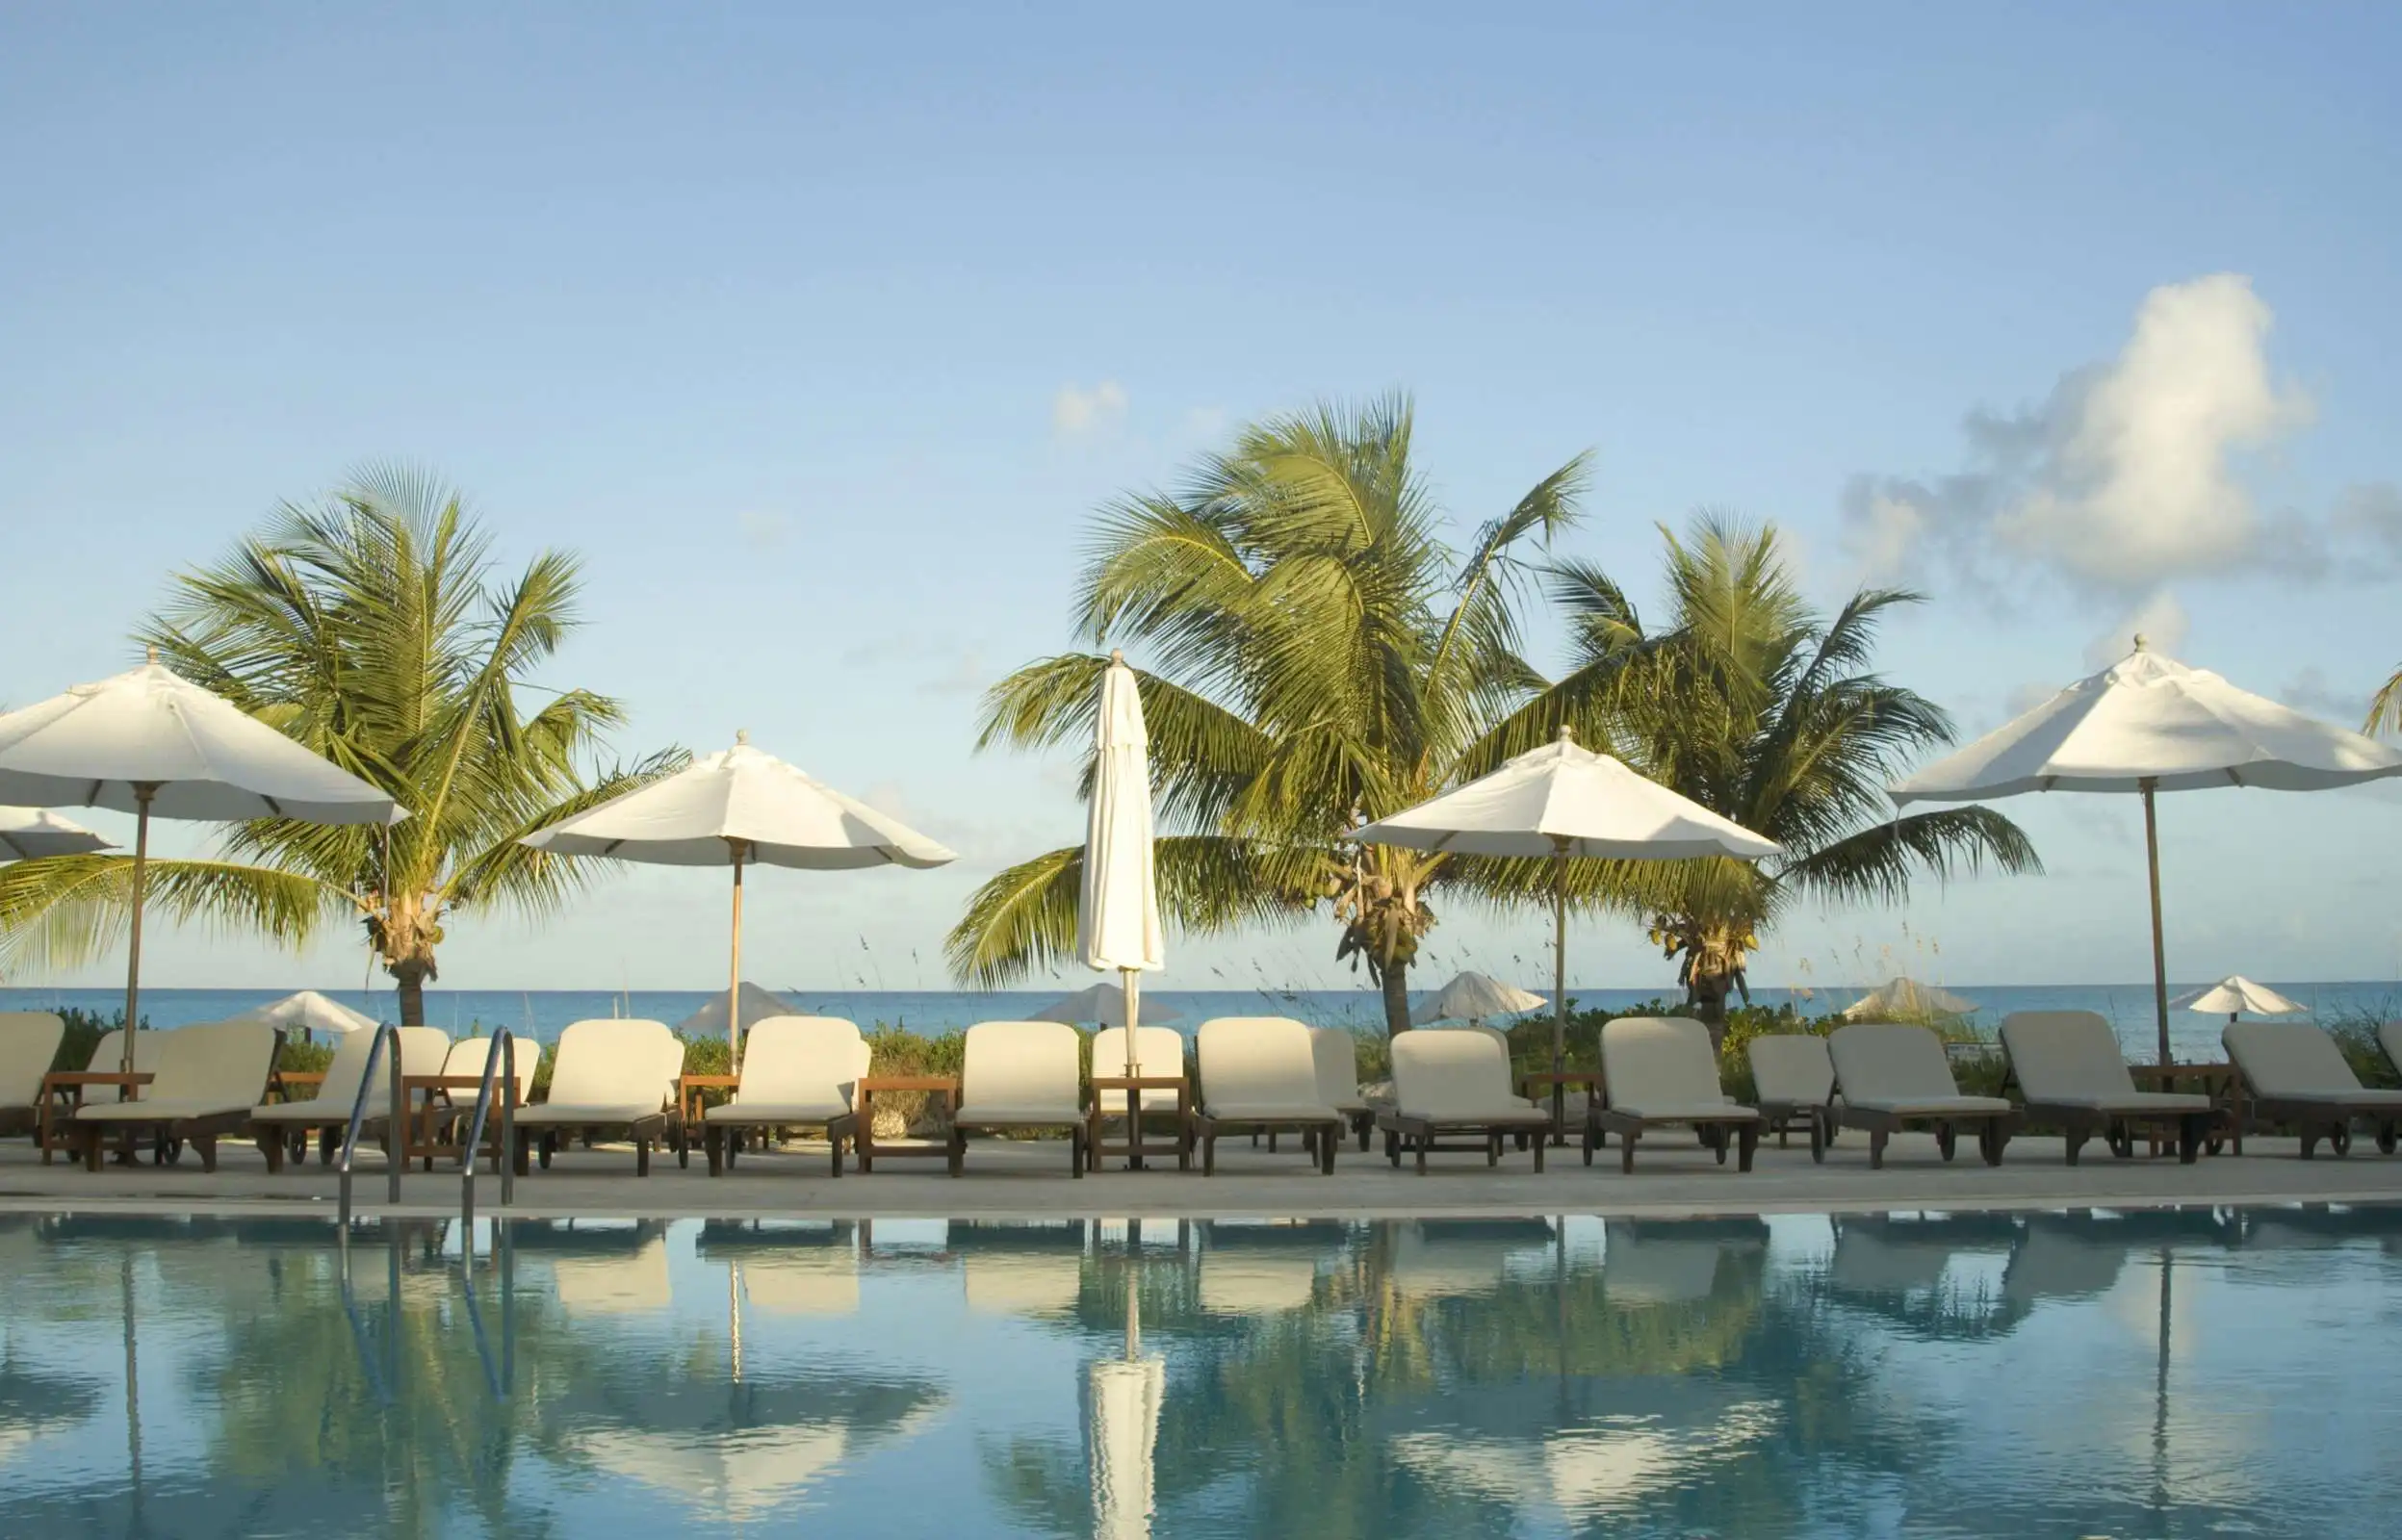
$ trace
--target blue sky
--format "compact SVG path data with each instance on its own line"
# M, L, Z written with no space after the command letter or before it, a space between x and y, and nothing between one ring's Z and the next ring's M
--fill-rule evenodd
M1464 531L1576 450L1597 456L1586 527L1567 546L1649 585L1660 522L1707 503L1780 523L1823 599L1872 575L1920 582L1936 601L1893 632L1886 666L1980 731L2142 622L2190 661L2346 721L2402 654L2390 622L2402 559L2402 324L2390 303L2402 116L2389 89L2402 21L2380 7L1811 8L1184 9L657 8L33 8L0 18L0 504L18 578L0 619L0 698L19 705L114 670L164 578L370 458L428 464L469 491L513 562L556 544L587 558L589 621L549 680L610 690L633 711L623 748L753 740L917 822L964 855L941 874L764 875L751 893L753 972L770 983L938 985L940 937L992 869L1081 834L1065 763L969 753L975 692L1016 663L1069 646L1067 599L1089 509L1119 489L1164 481L1246 416L1396 388L1415 393L1422 461ZM2389 796L2223 793L2163 805L2172 974L2389 979L2402 972ZM2147 973L2139 827L2131 805L2021 801L2052 876L1925 887L1906 910L1797 914L1757 966L1764 981L1874 974L1883 947L1954 982L2123 981ZM443 978L460 987L708 987L722 967L722 890L707 874L633 873L552 923L460 922ZM347 937L298 961L192 933L154 942L158 983L355 982L360 957ZM1335 983L1331 928L1180 946L1168 983ZM1540 925L1459 915L1435 933L1436 962L1542 973ZM1573 939L1572 975L1614 987L1668 978L1628 926L1591 923Z

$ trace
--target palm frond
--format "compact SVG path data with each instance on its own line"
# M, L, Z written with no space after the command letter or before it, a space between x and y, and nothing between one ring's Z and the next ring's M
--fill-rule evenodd
M1780 882L1822 899L1848 902L1873 900L1891 903L1906 898L1911 875L1922 868L1942 880L1990 869L2014 875L2041 873L2042 864L2029 840L2011 820L1986 807L1964 807L1913 814L1871 826L1794 860L1778 873Z
M114 854L42 858L0 865L0 962L50 971L84 965L122 942L130 914L133 859ZM326 923L360 912L350 894L306 875L228 861L152 860L146 865L144 909L148 923L205 926L218 935L254 937L296 951L314 937Z

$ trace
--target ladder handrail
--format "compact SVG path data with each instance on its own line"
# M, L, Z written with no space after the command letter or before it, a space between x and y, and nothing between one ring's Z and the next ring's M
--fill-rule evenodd
M505 1089L497 1137L495 1164L501 1178L501 1206L507 1207L513 1200L514 1152L512 1145L513 1118L519 1082L515 1073L516 1042L512 1031L497 1026L487 1052L470 1125L461 1146L462 1220L472 1226L475 1205L475 1159L482 1139L495 1083L496 1068L505 1068Z
M382 1062L387 1044L391 1048L390 1099L387 1142L402 1141L405 1127L403 1077L401 1073L399 1028L386 1022L376 1027L350 1114L339 1164L339 1219L347 1230L352 1212L352 1166L366 1112L367 1097L378 1064ZM398 1205L401 1198L401 1176L405 1161L397 1142L388 1153L388 1204Z

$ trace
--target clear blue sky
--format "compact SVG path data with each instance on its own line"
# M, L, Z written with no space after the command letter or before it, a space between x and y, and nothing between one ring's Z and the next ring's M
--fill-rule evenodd
M969 753L975 690L1021 660L1068 646L1067 596L1088 510L1117 489L1159 481L1246 416L1397 387L1415 393L1423 461L1464 529L1579 449L1597 453L1588 522L1570 547L1649 584L1660 521L1707 503L1781 523L1826 599L1872 572L1922 582L1938 601L1894 633L1885 663L1979 732L2144 615L2193 662L2350 721L2396 659L2402 326L2394 301L2402 13L2372 6L2176 6L2084 8L891 8L844 18L784 6L15 7L0 25L0 505L14 580L0 618L0 698L19 705L116 669L164 578L371 457L424 462L468 489L514 561L555 543L587 557L589 620L553 680L624 696L629 748L753 740L917 822L966 858L941 874L763 875L752 891L754 975L775 984L939 984L939 940L975 882L1082 829L1064 764ZM2393 978L2396 800L2223 793L2163 806L2173 973ZM1885 946L1953 981L2134 980L2148 973L2138 826L2129 805L2021 802L2053 876L1924 889L1907 910L1797 915L1755 970L1763 980L1873 973ZM722 969L722 887L706 874L635 873L548 926L461 922L442 980L457 987L709 987ZM356 982L349 938L297 961L190 933L156 942L157 983ZM1166 983L1334 982L1331 928L1179 947ZM1437 961L1542 973L1540 925L1456 915L1435 936ZM1571 972L1595 986L1667 980L1626 926L1580 925Z

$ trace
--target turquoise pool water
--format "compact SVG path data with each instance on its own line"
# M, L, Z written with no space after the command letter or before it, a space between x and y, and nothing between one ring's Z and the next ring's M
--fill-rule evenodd
M1580 1219L1439 1223L513 1223L504 1236L437 1223L364 1229L343 1249L322 1222L0 1219L0 1533L70 1536L603 1535L2010 1536L2392 1534L2401 1506L2402 1211L2317 1208L2138 1215L1880 1216L1635 1223Z

